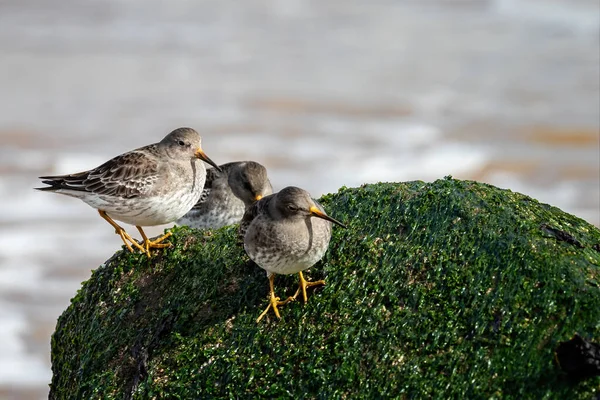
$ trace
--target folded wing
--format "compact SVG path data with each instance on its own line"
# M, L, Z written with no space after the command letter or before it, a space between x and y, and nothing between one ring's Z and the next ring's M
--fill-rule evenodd
M55 191L59 190L88 192L98 194L126 198L134 198L150 191L158 179L158 164L155 159L150 158L147 153L134 151L118 156L91 170L69 175L40 177L43 183L50 186L38 189L43 190Z

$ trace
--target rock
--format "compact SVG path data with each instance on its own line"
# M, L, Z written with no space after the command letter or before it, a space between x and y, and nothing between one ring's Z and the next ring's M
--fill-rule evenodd
M599 377L575 383L557 366L554 349L576 333L597 343L600 338L600 231L585 221L523 195L484 184L448 178L434 182L383 183L343 189L320 199L329 214L350 226L347 230L335 228L329 250L323 260L308 271L310 279L326 279L327 285L309 292L309 303L295 302L282 307L282 320L254 321L267 304L268 284L264 271L251 263L236 240L236 226L205 232L175 227L172 247L148 260L145 256L121 251L92 273L59 319L52 340L52 378L50 398L249 398L257 397L360 398L555 398L588 399L598 394ZM297 276L276 276L276 293L283 298L296 290Z

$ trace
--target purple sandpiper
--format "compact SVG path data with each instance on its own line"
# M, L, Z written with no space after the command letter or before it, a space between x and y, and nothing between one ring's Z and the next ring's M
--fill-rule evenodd
M272 194L273 190L267 175L267 169L262 165L253 161L229 162L219 166L221 171L210 167L207 171L207 176L202 195L200 199L188 213L177 221L177 224L200 229L216 229L221 227L239 223L243 216L246 208L250 206L263 197Z
M173 131L157 143L142 147L120 155L91 170L68 175L39 177L49 187L38 188L38 190L54 192L78 198L97 210L102 218L112 225L129 250L133 252L130 243L150 257L150 248L164 248L171 244L162 242L171 235L171 231L154 240L149 240L141 227L166 224L175 221L191 209L201 196L206 176L206 168L202 160L219 169L217 165L202 151L200 134L191 128L180 128ZM141 245L113 220L121 221L136 226L143 239Z
M345 228L343 224L326 214L322 206L312 198L308 192L296 187L286 187L278 193L265 197L247 209L243 217L242 226L245 222L247 227L244 233L244 247L247 254L257 265L266 270L270 285L270 304L258 318L257 323L267 314L268 310L272 308L277 317L281 318L277 307L295 299L302 292L305 304L307 300L306 287L326 284L323 280L311 282L305 280L301 271L308 269L323 257L328 247L331 236L332 222ZM295 294L284 301L274 295L274 280L275 274L293 274L299 273L300 282L299 287Z

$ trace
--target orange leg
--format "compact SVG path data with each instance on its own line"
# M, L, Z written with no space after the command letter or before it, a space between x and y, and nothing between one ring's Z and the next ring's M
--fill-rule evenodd
M144 252L150 257L150 248L165 248L171 246L171 243L160 243L171 236L173 234L170 232L168 232L162 236L152 241L148 238L143 230L141 226L136 226L141 235L143 239L143 244L145 248Z
M300 282L299 287L295 294L294 294L293 298L296 299L300 292L301 291L302 291L304 302L305 304L307 301L307 297L306 288L314 286L322 285L326 285L324 280L314 281L306 281L303 276L302 272L299 272Z
M276 316L280 319L281 317L278 310L277 306L285 305L290 301L296 300L291 296L284 301L280 301L280 298L275 296L274 289L274 281L275 275L273 274L269 276L270 290L270 304L256 320L257 324L266 314L272 307Z
M115 228L115 233L119 235L126 246L130 252L135 252L129 243L129 242L139 249L139 250L146 253L146 249L143 247L134 239L128 234L127 234L125 230L110 218L105 211L99 210L98 211L101 217L106 220L109 224Z

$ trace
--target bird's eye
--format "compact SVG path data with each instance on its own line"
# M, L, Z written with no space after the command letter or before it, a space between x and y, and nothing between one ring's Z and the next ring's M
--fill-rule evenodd
M185 146L186 144L183 140L179 140L178 143L180 146Z
M290 204L286 206L288 207L287 208L291 211L297 211L299 208L294 205Z

